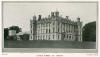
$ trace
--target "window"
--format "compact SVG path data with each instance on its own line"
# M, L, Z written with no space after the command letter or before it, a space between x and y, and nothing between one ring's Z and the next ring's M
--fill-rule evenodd
M46 27L48 27L48 24L46 24Z
M74 26L74 32L76 32L76 26Z
M40 25L37 26L40 28Z
M53 28L53 33L54 31L54 26Z
M32 29L31 32L32 34Z
M41 38L42 40L42 36L41 34Z
M69 37L67 34L67 39Z
M46 37L47 39L47 34Z
M46 34L48 30L49 29L46 29Z
M58 27L59 25L61 23L58 23Z
M50 30L49 28L49 32L50 34Z
M49 26L50 28L50 24L49 22Z
M41 32L42 34L42 30L41 28Z
M53 24L54 26L55 22L53 22Z
M70 31L70 24L69 26L69 33Z
M50 34L49 36L49 41L50 39Z
M71 36L68 37L71 38Z
M58 34L58 38L59 40L59 36Z
M46 35L46 40L48 40L48 35Z
M39 35L38 38L39 40Z
M44 32L45 28L44 30L43 28L43 34Z
M59 26L58 28L58 33L59 31Z
M65 24L63 24L63 32L65 32Z
M53 38L54 40L54 36L53 34Z
M45 39L45 35L43 35L43 39Z
M32 37L31 35L31 39L34 39Z
M32 29L32 24L31 27Z

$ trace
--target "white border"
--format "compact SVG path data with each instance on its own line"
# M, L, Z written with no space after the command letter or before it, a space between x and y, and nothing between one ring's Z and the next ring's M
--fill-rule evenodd
M0 1L0 7L1 9L0 9L1 14L0 14L0 31L1 33L0 33L0 55L1 57L6 57L7 56L7 57L18 57L18 56L21 56L21 57L24 56L24 57L38 57L38 55L43 55L43 56L40 57L46 57L44 55L50 55L51 57L54 57L52 55L55 55L56 56L58 54L58 55L63 55L59 57L73 57L74 56L74 57L80 57L81 56L81 57L84 57L84 56L87 57L87 56L92 56L93 57L97 55L97 53L2 53L2 8L1 8L1 3L2 1ZM87 1L87 0L67 0L67 1ZM29 1L29 0L11 0L11 1ZM97 1L100 2L100 1L97 0L88 0L88 1ZM98 30L98 33L97 34L99 35L97 37L100 38L99 33L100 31ZM44 1L54 1L54 0L44 0ZM57 0L57 1L66 1L66 0ZM99 23L100 22L98 18L98 25L99 25ZM34 0L34 1L41 1L41 0ZM9 0L3 0L3 1L9 1ZM98 39L98 44L99 44L99 41L100 39ZM100 28L99 26L98 26L98 29ZM99 49L99 45L98 45L98 49ZM33 0L30 0L30 1L33 1ZM99 9L100 9L100 6L99 6ZM98 53L98 56L99 56L99 53ZM98 51L100 51L98 50ZM56 1L56 0L55 0ZM100 4L99 4L100 5ZM100 12L99 12L100 13Z

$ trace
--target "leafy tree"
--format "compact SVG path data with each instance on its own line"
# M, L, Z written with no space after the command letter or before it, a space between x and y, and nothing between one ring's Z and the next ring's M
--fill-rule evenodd
M17 40L17 38L14 34L14 36L9 36L8 35L7 40Z
M17 26L12 26L8 28L11 30L16 30L16 34L17 33L21 32L21 29Z
M8 28L4 28L4 40L7 40L8 34L9 36L8 30L9 32Z
M29 40L29 34L23 34L22 36L22 40Z
M96 41L96 21L92 22L91 22L87 24L83 27L83 41Z

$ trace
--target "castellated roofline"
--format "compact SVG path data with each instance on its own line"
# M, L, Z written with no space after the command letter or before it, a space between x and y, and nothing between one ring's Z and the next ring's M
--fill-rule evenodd
M36 19L36 15L33 16L33 20L41 21L45 20L43 21L48 20L50 20L54 18L56 18L60 20L65 19L65 21L67 21L72 22L70 21L74 22L80 22L80 20L79 15L76 19L75 17L76 21L75 20L71 21L73 20L69 19L69 16L65 16L65 18L59 15L59 11L54 11L56 12L51 12L51 15L48 15L48 17L41 17L43 16L39 14L37 18Z

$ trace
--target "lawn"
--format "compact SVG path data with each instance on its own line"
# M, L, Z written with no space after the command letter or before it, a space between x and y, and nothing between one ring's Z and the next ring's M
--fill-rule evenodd
M62 48L75 49L95 49L96 47L96 42L79 42L65 41L30 41L26 40L28 41L4 41L4 48Z

